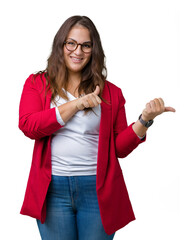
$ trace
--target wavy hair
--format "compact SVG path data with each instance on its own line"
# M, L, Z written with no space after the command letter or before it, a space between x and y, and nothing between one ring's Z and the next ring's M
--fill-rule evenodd
M81 82L78 86L78 93L80 97L82 92L86 94L90 93L94 91L98 84L100 88L100 92L99 96L103 101L108 102L102 98L102 92L107 75L107 71L105 63L105 55L102 46L100 37L98 32L94 24L88 17L76 15L69 18L65 21L59 29L54 38L52 46L52 50L50 55L47 61L47 66L45 70L37 73L46 72L45 76L47 81L47 85L49 84L52 94L51 102L53 101L57 95L68 100L68 97L62 89L63 88L67 91L68 77L68 70L65 64L64 57L64 44L71 29L76 25L80 25L88 29L90 33L90 37L93 45L92 52L90 60L87 64L82 70ZM85 111L91 110L91 108L86 108Z

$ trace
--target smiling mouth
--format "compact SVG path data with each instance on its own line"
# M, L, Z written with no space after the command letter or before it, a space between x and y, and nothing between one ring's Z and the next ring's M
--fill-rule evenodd
M73 61L75 63L79 63L84 59L82 58L72 57L71 55L72 62Z

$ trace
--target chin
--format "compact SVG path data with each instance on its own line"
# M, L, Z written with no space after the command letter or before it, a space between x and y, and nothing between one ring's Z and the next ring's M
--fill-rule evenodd
M82 66L77 67L73 66L75 67L70 67L69 70L74 73L79 73L80 72L81 73L83 69L84 69L87 64Z
M69 69L70 72L75 73L81 73L83 68L75 69L76 68L73 68Z

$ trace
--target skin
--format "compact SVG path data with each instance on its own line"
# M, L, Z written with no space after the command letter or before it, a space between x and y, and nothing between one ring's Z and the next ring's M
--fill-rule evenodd
M77 49L73 51L68 51L64 45L64 59L68 70L69 76L68 82L70 82L70 85L77 86L81 80L81 70L86 66L89 61L91 57L91 53L85 53L81 50L81 46L79 44L77 48ZM79 26L74 26L70 31L67 37L67 39L72 39L78 42L78 43L82 43L86 42L91 41L90 34L88 29L83 27L84 26L77 25Z
M165 106L164 102L162 98L154 98L156 99L152 100L148 103L147 103L145 108L142 113L142 118L144 121L148 121L153 119L157 116L165 112L175 112L175 109L171 107L165 107ZM141 124L139 120L136 121L136 122L132 127L134 131L138 136L143 137L146 133L148 129Z
M66 64L68 71L69 75L68 82L69 82L67 90L76 97L78 97L78 93L75 90L79 84L81 80L81 71L86 65L89 61L91 57L91 53L85 53L81 50L81 46L79 44L78 47L75 51L68 51L64 45L64 60ZM61 116L64 122L66 122L76 113L81 110L85 108L94 107L101 103L101 99L99 97L100 89L97 85L94 92L66 103L58 107ZM166 107L162 98L156 98L146 104L145 108L142 112L142 120L147 121L153 119L159 115L165 112L175 112L175 109L171 107ZM88 42L86 41L91 41L90 36L89 30L82 26L78 25L73 27L69 33L67 38L73 39L79 43ZM134 131L139 137L143 137L147 132L147 128L142 125L138 119L132 126Z

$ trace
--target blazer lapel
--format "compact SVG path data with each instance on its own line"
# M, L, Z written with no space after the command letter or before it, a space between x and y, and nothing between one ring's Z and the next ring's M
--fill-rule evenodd
M107 86L108 82L105 82L105 85L103 90L102 97L107 100L110 104L108 104L102 101L101 106L101 117L99 133L98 153L97 164L97 190L99 190L103 186L106 175L109 157L109 149L111 130L111 124L112 126L111 119L112 118L111 109L112 109L110 101L110 96L109 87Z

